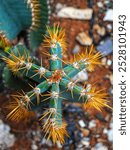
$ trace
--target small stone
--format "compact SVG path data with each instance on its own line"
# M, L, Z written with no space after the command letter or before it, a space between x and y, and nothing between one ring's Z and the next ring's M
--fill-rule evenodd
M82 128L86 127L86 125L83 120L79 120L79 122L78 122L81 128L82 126Z
M89 135L90 131L87 129L83 128L79 129L82 131L84 137L87 137Z
M31 144L33 145L31 146L32 150L37 150L38 148L39 147L35 144Z
M111 121L110 126L110 128L113 128L113 123Z
M41 145L44 145L46 143L46 139L44 137L41 141Z
M91 120L89 123L89 124L88 128L92 128L96 127L96 121L95 120Z
M50 147L52 147L53 144L51 140L46 140L46 144Z
M71 7L64 7L66 8L62 8L57 14L58 17L67 18L75 19L84 20L90 20L92 18L93 10L89 8L85 9L79 9Z
M112 65L112 60L108 59L107 61L107 65L110 66Z
M80 50L80 46L79 45L75 45L75 47L73 49L72 53L75 54L79 52Z
M75 150L80 150L78 149L82 150L83 145L84 144L80 143L76 146L78 148Z
M113 21L113 10L112 9L108 9L103 20L106 21Z
M76 77L75 75L73 79L74 81L79 80L76 82L81 82L89 80L88 79L88 75L86 70L87 69L83 70L76 75Z
M112 53L113 49L113 43L111 39L106 39L103 43L102 41L98 47L97 45L97 50L100 51L100 52L103 56L107 56L108 54Z
M104 3L106 4L110 3L109 0L105 0Z
M60 3L57 3L56 6L56 12L60 11L63 7L64 7L66 6Z
M99 138L101 136L98 134L96 134L96 138Z
M93 41L91 37L87 34L84 32L79 33L76 37L76 40L82 45L86 46L90 46L91 45Z
M93 27L93 30L97 31L97 32L100 36L104 36L106 32L105 27L102 27L97 24L96 23Z
M4 124L2 120L0 120L0 148L3 149L7 149L12 146L13 146L13 145L15 141L15 136L14 135L10 133L10 126L9 126L5 124Z
M81 141L81 143L87 147L90 145L90 141L89 143L90 139L88 138L83 138Z
M100 9L101 8L103 7L103 3L99 1L98 3L97 1L97 5Z
M107 24L107 28L108 30L112 30L112 25L111 24Z
M104 128L103 133L106 134L108 133L108 129L106 128Z
M100 27L97 31L97 32L100 36L104 36L106 32L105 28L104 27Z
M113 140L113 129L109 129L111 130L108 130L108 139L111 143Z
M105 67L107 60L106 56L105 58L104 56L101 60L102 65L104 65Z
M91 150L108 150L108 148L104 145L101 143L97 143L93 149Z
M57 147L61 149L62 147L61 143L58 141L57 142Z

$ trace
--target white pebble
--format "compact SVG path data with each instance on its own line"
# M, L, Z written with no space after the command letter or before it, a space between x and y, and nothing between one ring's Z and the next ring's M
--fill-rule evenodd
M107 65L110 66L112 65L112 60L108 59L107 61Z
M89 123L89 126L87 127L92 128L96 127L96 121L95 120L91 120Z
M113 10L112 9L108 9L103 20L106 21L113 21Z
M81 127L84 128L86 125L83 120L79 120L79 122L78 122Z

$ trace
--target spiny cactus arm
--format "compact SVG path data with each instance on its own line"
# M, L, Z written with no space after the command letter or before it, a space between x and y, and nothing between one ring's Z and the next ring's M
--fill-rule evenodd
M41 116L40 120L45 119L45 117L47 118L45 122L42 127L42 128L45 133L44 137L48 139L46 140L50 139L52 140L54 144L58 141L62 144L64 143L64 137L67 136L68 136L68 134L66 130L66 123L62 121L62 100L59 96L60 91L59 86L58 84L53 83L52 86L50 94L49 92L50 98L50 106L49 106L50 108Z
M87 67L83 64L80 64L80 68L76 68L76 63L72 64L74 65L67 65L66 68L65 66L63 70L66 75L67 76L65 77L72 78L76 75L81 71Z
M71 78L78 74L81 71L86 68L89 71L93 71L95 66L95 65L99 65L101 64L100 62L101 54L98 52L96 52L94 47L92 46L88 48L87 47L86 51L83 52L75 55L74 56L70 61L69 64L71 65L67 65L64 69L65 74L66 73L69 78Z
M56 109L56 112L57 114L53 116L53 117L58 124L61 125L62 125L62 100L59 96L60 92L59 85L54 83L52 85L51 91L50 95L51 94L50 102L50 106L48 107Z
M29 86L30 80L29 80L26 78L22 79L24 78L15 76L14 75L5 65L4 63L3 69L1 74L2 76L3 90L6 89L4 87L8 88L9 89L18 90L25 89L23 88L29 89L30 87Z
M20 55L18 56L17 56L13 53L8 53L10 57L5 57L4 55L2 59L6 62L7 66L14 74L19 76L20 75L25 76L29 78L31 78L35 81L40 83L42 81L51 76L51 72L43 67L41 66L43 65L39 66L37 65L32 63L32 62L31 58L26 55L26 52L25 55L18 54Z
M87 88L84 88L76 85L76 83L65 79L62 79L60 83L61 86L69 90L68 91L70 94L71 92L71 97L74 99L68 98L69 99L74 101L72 102L76 102L83 103L83 105L85 109L88 108L94 108L100 111L101 111L103 107L106 107L111 108L108 104L109 101L107 100L108 94L102 90L96 90L96 88L91 86L92 85L88 84ZM69 96L69 94L64 94L63 92L62 96Z
M34 88L31 84L30 86L32 87L32 90L26 93L23 91L22 90L22 94L20 93L16 94L18 95L12 95L15 97L19 98L19 100L23 102L27 110L31 111L37 109L42 102L46 100L41 100L42 94L48 90L50 86L47 81L43 81L43 82L39 84L35 87Z
M56 42L55 45L54 43L50 49L50 69L51 71L60 70L62 67L62 63L61 58L62 60L62 54L61 56L62 49L60 45L58 45L60 44Z
M61 83L60 81L60 86L61 88L64 92L61 93L61 96L65 98L69 101L74 102L84 103L87 98L87 95L83 95L84 90L85 89L77 85L76 84L74 81L69 80L65 78L62 78Z
M34 23L33 22L31 29L30 27L29 36L29 40L31 49L35 50L43 41L43 35L45 35L46 31L46 26L48 23L50 9L49 2L48 0L39 0L37 1L33 0L31 1L27 0L32 10L33 21Z

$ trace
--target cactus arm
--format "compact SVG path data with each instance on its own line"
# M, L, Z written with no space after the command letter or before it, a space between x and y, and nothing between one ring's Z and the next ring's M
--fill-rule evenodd
M51 56L50 61L50 70L53 71L58 70L62 68L62 62L61 61L62 57L61 53L62 49L58 43L54 44L56 45L52 45L52 47L50 49L50 56L51 54L50 58Z
M40 99L40 98L44 92L45 92L49 89L50 85L47 81L43 81L43 82L39 84L35 87L31 87L34 89L29 92L25 93L23 93L20 97L18 94L18 96L20 99L20 100L24 102L27 109L31 111L37 109L41 104L42 102L43 104L44 99L43 101L41 100ZM17 98L17 95L15 95L16 96Z
M65 78L63 78L60 83L61 88L67 91L65 92L64 93L63 91L62 96L72 101L73 102L74 102L84 103L84 99L85 101L87 99L87 95L85 94L86 95L82 95L82 94L84 90L85 89L77 85L72 81L69 80Z
M17 90L24 89L26 86L26 89L29 89L29 84L28 86L29 80L25 78L24 79L13 75L13 73L6 67L4 67L2 71L2 81L4 85L3 86L3 90L5 86L6 88L10 89L14 89ZM18 84L13 84L16 83Z
M39 83L46 79L47 78L51 76L51 72L43 67L41 67L37 65L30 62L24 61L23 64L18 67L17 66L19 62L19 61L13 64L16 65L12 67L11 65L12 61L14 61L13 59L5 57L3 57L3 59L7 64L8 68L18 76L25 76L32 79L37 82Z
M47 0L39 0L38 3L39 3L39 7L37 11L39 11L38 15L39 19L38 17L39 22L34 24L36 24L36 27L30 29L29 33L29 37L30 47L33 51L34 50L43 42L43 35L45 35L46 31L46 24L48 23L49 13L48 15L49 8L47 7L49 7L47 3Z
M79 68L80 69L76 69L73 65L68 65L65 67L63 68L65 69L63 69L65 73L67 76L65 77L72 78L76 75L81 71L86 68L86 66L82 64L81 64Z
M1 55L2 55L3 59L7 64L8 68L18 76L24 76L30 78L35 81L39 83L40 83L47 78L51 76L51 72L43 67L44 66L41 66L37 65L31 62L34 60L31 60L31 56L24 45L18 44L20 45L18 45L13 48L11 48L7 51L9 52L5 52L4 51ZM5 56L4 57L4 53L7 55ZM22 65L19 65L20 64Z
M60 92L59 85L59 83L52 83L52 87L51 90L52 96L54 93L54 96L51 97L50 102L49 104L50 108L55 108L57 112L56 115L53 116L57 124L58 122L58 125L61 125L62 123L62 115L61 110L62 100L59 96ZM50 52L50 57L51 55L50 62L50 69L52 72L55 71L62 69L62 60L61 62L62 57L61 52L62 54L62 49L59 43L56 42L55 44L51 45Z
M51 77L52 73L48 70L43 67L41 68L40 66L33 64L32 64L30 69L28 70L27 71L25 67L25 69L20 69L18 73L19 74L20 73L24 76L30 78L35 81L39 83L43 82L44 80L50 77ZM25 64L27 64L26 62Z
M51 93L53 93L53 95L50 100L50 104L49 102L50 106L48 107L53 108L56 110L56 114L55 114L52 116L55 120L57 124L58 122L58 125L62 125L62 107L61 109L62 105L62 100L59 96L60 90L58 85L54 83L52 84Z

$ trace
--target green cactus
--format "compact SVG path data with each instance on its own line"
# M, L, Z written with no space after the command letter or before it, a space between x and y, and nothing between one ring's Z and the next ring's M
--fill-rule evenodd
M59 26L54 26L53 29L48 27L48 35L45 35L44 39L45 38L43 46L51 48L48 53L43 52L44 56L46 54L49 58L49 67L48 69L43 66L41 61L41 65L35 64L28 53L28 50L22 45L13 47L8 50L8 57L4 55L2 59L6 62L7 68L12 71L15 76L23 76L21 77L33 80L36 84L36 86L29 85L32 87L32 91L19 93L13 95L14 99L12 103L7 107L11 110L7 117L9 119L17 121L29 117L31 112L36 110L40 107L46 110L44 112L39 119L42 123L42 129L45 133L44 137L48 139L52 139L55 144L58 140L62 145L64 142L64 137L69 136L66 130L67 124L63 121L62 112L62 101L74 102L78 102L83 104L84 108L86 109L90 107L100 110L105 106L108 107L107 100L105 99L107 94L102 91L96 91L95 87L93 87L89 84L85 87L79 86L74 80L73 82L73 77L78 73L84 69L88 69L90 71L94 71L94 66L100 64L101 53L95 53L93 46L91 47L84 52L76 55L70 60L67 63L63 61L62 56L66 48L65 37L65 33L63 29L59 28ZM43 103L49 103L49 108L43 108ZM17 47L17 55L15 50ZM23 50L21 54L20 48ZM63 63L65 65L63 68Z
M35 50L41 43L43 39L43 36L41 35L45 34L46 30L46 25L48 21L49 9L48 10L49 5L48 4L48 0L5 0L1 0L0 9L0 33L4 34L10 41L14 40L20 32L24 30L28 30L29 33L28 38L31 49L31 50Z

